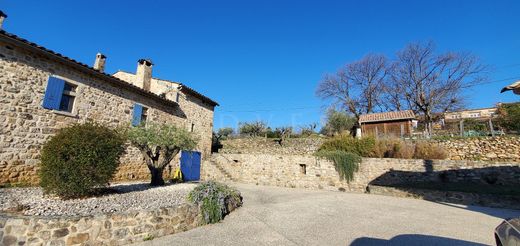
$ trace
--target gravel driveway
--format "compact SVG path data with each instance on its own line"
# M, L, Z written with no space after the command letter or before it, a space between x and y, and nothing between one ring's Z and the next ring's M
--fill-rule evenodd
M244 206L226 217L222 223L200 227L189 231L156 239L139 244L143 245L467 245L494 244L493 229L506 217L520 216L520 211L479 207L464 207L418 200L374 195L319 191L237 184L232 184L241 191L244 197Z

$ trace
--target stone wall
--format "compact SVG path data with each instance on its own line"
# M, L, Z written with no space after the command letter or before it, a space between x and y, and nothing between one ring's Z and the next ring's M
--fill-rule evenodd
M5 246L18 245L73 245L77 244L86 245L122 245L151 239L188 230L198 226L200 222L199 210L197 206L189 204L184 204L177 207L159 209L155 210L123 213L119 214L103 215L89 217L63 218L23 216L17 217L0 215L0 244Z
M417 198L430 201L447 203L451 203L469 205L474 205L491 207L515 209L520 209L520 197L507 195L481 194L469 193L463 192L445 191L421 189L409 188L398 188L394 187L370 185L369 188L371 194L391 196L398 197Z
M468 138L452 138L448 140L430 140L440 145L447 151L451 160L472 160L514 162L520 162L520 137L508 136L490 137ZM247 138L231 139L222 141L223 147L218 153L253 154L267 154L271 153L276 154L313 154L326 139L324 138L316 137L314 138L298 138L288 139L282 147L272 139L260 138Z
M238 154L242 153L247 154L247 153L256 154L288 154L292 155L303 154L312 154L319 148L325 139L321 137L297 138L289 138L284 141L282 145L278 144L277 139L266 138L260 137L252 138L244 138L230 139L221 141L223 146L219 151L219 153L234 153Z
M442 147L448 151L450 160L474 160L509 161L520 162L520 137L506 136L501 137L486 137L464 138L459 139L455 138L447 140L436 140Z
M369 184L389 185L398 183L432 181L453 182L484 182L497 185L506 184L520 184L520 163L514 163L469 161L439 160L431 161L382 158L363 158L359 171L354 174L354 179L348 183L339 179L339 175L332 162L309 155L247 154L213 154L211 159L204 161L201 174L203 179L226 180L253 184L277 186L332 190L343 190L357 192L365 192Z
M205 105L202 101L192 96L187 95L179 102L180 107L166 105L158 100L144 95L133 90L102 79L80 70L66 62L59 61L42 54L28 50L26 46L0 41L0 183L34 183L38 181L37 174L39 159L39 152L42 146L58 129L74 123L80 123L88 121L95 121L111 126L130 125L134 103L138 103L148 108L148 121L170 123L190 129L192 124L195 124L194 130L200 139L197 149L201 151L204 159L210 154L211 146L211 134L213 122L213 107ZM61 78L72 84L77 85L76 96L72 113L65 113L42 108L42 103L48 79L51 75ZM122 164L115 179L120 180L146 178L148 174L141 155L138 150L129 146L127 153L121 160Z

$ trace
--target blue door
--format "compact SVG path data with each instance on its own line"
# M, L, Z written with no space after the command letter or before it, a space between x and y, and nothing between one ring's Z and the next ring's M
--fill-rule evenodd
M196 181L200 180L200 170L201 158L201 154L200 152L192 151L182 151L180 161L181 171L183 175L183 180L186 181Z

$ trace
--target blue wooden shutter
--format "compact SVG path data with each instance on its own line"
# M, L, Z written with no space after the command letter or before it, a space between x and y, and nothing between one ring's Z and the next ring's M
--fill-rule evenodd
M136 104L134 104L133 114L132 121L132 126L139 126L141 124L141 120L143 108L142 105Z
M59 110L61 100L64 88L65 82L64 80L59 79L55 77L50 76L48 80L47 86L44 97L43 104L42 106L47 109L50 109Z

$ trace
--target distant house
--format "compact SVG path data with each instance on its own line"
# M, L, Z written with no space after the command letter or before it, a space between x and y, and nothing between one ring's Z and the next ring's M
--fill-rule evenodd
M389 137L408 137L412 136L414 123L416 117L412 110L406 110L404 111L399 111L379 113L367 114L361 115L359 118L359 123L361 130L362 136Z
M496 116L497 112L497 107L489 107L491 108L486 108L474 109L449 112L444 113L444 118L445 122L458 122L465 119L471 119L479 121L486 121Z

